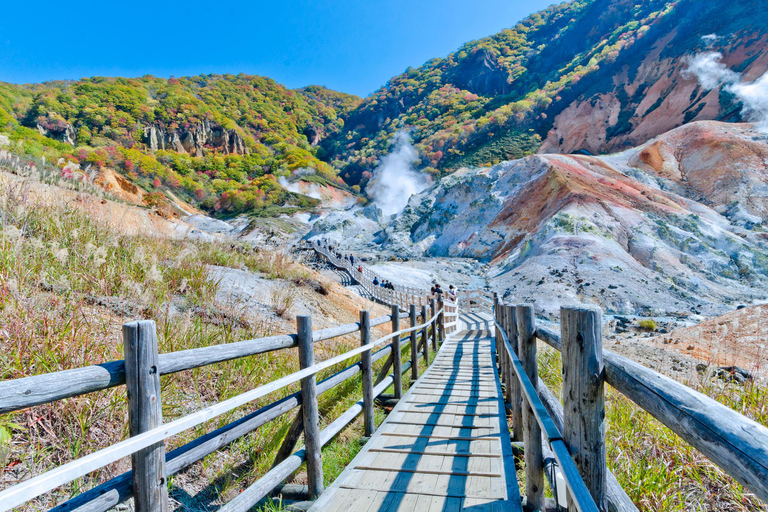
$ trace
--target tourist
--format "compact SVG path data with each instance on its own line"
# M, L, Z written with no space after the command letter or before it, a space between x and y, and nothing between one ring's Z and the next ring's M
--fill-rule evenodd
M372 284L375 286L379 286L379 281L377 277L374 277Z
M457 291L453 285L450 285L449 288L448 295L449 299L453 302L455 302L457 298Z

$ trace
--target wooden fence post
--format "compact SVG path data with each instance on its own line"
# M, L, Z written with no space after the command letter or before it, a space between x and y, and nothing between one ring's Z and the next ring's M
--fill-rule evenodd
M129 417L129 432L132 437L162 425L161 390L158 367L158 346L155 323L151 319L123 324L123 335L126 383ZM165 465L165 450L163 441L132 454L133 491L136 512L166 512L168 508L168 498Z
M422 321L425 325L422 329L421 339L422 343L423 354L426 366L429 366L429 350L428 331L429 325L426 323L428 319L427 305L425 303L421 309Z
M402 386L402 371L401 348L401 336L399 334L392 339L392 350L393 374L394 396L395 398L400 399L403 393ZM391 309L392 332L396 332L400 330L400 309L399 305L394 305Z
M494 340L496 344L496 360L500 370L502 367L502 354L501 352L504 347L502 345L502 339L500 326L502 321L501 316L501 309L499 309L499 304L497 295L493 294L493 316L496 320L496 325L494 325L495 332L494 333Z
M416 310L416 304L410 304L410 309L409 311L411 332L410 333L411 370L411 376L414 381L418 379L418 356L417 335L417 331L413 328L417 325Z
M368 437L372 436L375 429L374 412L373 378L372 363L372 356L371 351L366 351L361 354L362 372L363 413L364 423L364 435ZM367 309L360 312L361 347L371 343L370 330L370 313Z
M432 349L437 352L437 318L432 324L431 335ZM430 317L432 318L436 316L437 310L437 302L435 298L430 299Z
M316 383L316 376L312 375L301 379L301 389L304 435L308 484L308 491L311 498L315 498L323 492L323 471ZM314 357L312 321L310 316L297 316L297 327L299 363L301 370L315 365Z
M561 311L561 328L563 375L564 438L580 473L599 509L607 511L607 474L605 440L604 370L601 333L601 312L599 308L586 306L562 306ZM568 507L571 512L578 510L568 495Z
M526 400L522 408L524 431L524 451L526 474L526 487L527 505L532 511L541 509L544 483L542 440L541 430L529 402ZM516 306L516 311L519 358L525 371L531 382L538 383L537 356L535 330L535 319L532 305L526 304Z
M502 381L508 389L509 384L506 372L507 368L506 360L507 356L506 351L502 345L502 349L499 354L500 360L499 358L500 376ZM504 331L504 333L508 333L507 324L507 312L506 307L502 306L499 311L499 323L501 327ZM501 341L503 342L503 336Z
M508 389L507 402L512 408L513 432L512 440L518 442L523 440L522 396L520 386L514 371L511 358L506 360L507 366ZM515 306L505 306L507 321L507 335L513 352L519 357L518 344L517 319Z
M438 307L440 311L438 322L439 332L438 331L439 338L439 342L442 346L445 340L445 312L444 310L445 306L445 302L441 295L438 303Z

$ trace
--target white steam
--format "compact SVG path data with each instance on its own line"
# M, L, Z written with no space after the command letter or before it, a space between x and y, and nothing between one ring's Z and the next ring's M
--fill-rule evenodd
M302 194L311 198L317 199L321 199L320 189L315 183L306 183L302 190L298 182L291 183L284 177L278 177L278 183L290 192L293 192L298 194Z
M726 67L721 61L723 55L718 52L711 51L698 54L688 59L688 66L683 72L683 76L686 77L693 75L698 79L701 86L707 89L713 89L720 85L734 83L740 80L740 75Z
M709 49L715 42L716 42L721 38L716 34L708 34L701 37L702 40Z
M739 82L727 86L729 90L737 96L743 102L743 112L747 118L755 121L757 128L764 133L768 133L768 73L766 73L753 82L749 83Z
M430 184L428 177L414 169L413 164L418 158L418 152L411 144L408 132L400 131L394 137L392 141L394 148L391 153L383 157L378 167L374 170L373 175L366 188L366 193L382 211L384 215L390 216L402 212L411 196L425 190Z
M725 90L735 95L743 105L742 114L748 119L755 122L757 129L768 134L768 72L752 82L744 82L740 74L729 69L721 62L723 55L718 52L710 51L702 53L690 58L688 67L682 72L684 76L694 75L704 89L713 89L724 84Z

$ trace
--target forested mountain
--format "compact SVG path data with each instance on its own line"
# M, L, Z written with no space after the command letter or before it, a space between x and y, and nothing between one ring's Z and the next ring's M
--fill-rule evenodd
M347 115L343 129L322 142L348 183L365 182L380 155L386 152L392 135L403 128L410 131L422 158L420 165L429 171L450 171L461 166L490 164L536 152L609 152L633 146L690 121L709 119L740 121L740 106L727 91L700 88L696 78L684 76L688 55L705 49L724 53L723 63L754 80L768 69L768 11L757 2L745 0L575 0L550 7L493 36L468 43L445 58L434 59L393 78Z
M309 198L288 193L275 179L299 169L314 169L313 180L343 186L332 166L318 159L316 145L320 138L338 131L343 125L342 116L360 102L357 97L313 86L298 90L290 90L268 78L243 75L202 75L193 77L163 79L149 76L134 79L93 77L72 82L52 82L30 85L0 84L0 132L10 133L14 148L36 156L47 156L49 160L78 163L82 169L108 167L119 171L149 191L168 189L207 210L234 213L289 203L303 207L312 202Z
M206 211L227 214L270 210L281 206L309 207L317 201L288 191L277 182L285 176L362 191L397 131L409 131L421 158L416 167L430 173L447 173L463 166L482 166L536 152L563 153L601 153L631 148L685 123L698 120L742 121L741 103L726 87L703 88L695 77L685 75L691 55L704 51L721 52L723 64L752 81L768 70L768 11L752 0L575 0L552 6L495 35L467 43L452 54L406 70L365 99L315 86L292 91L266 77L241 75L205 75L181 78L88 78L75 81L25 85L0 84L0 132L9 133L15 150L46 158L63 166L72 161L83 169L112 168L150 192L168 190Z

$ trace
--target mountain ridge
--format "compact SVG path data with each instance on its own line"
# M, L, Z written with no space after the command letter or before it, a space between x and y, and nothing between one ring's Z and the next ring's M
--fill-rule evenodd
M364 172L376 166L377 155L385 151L394 132L409 130L422 156L419 166L431 172L449 172L463 166L485 166L533 153L612 152L634 146L692 120L743 120L739 102L723 88L705 89L692 77L681 76L690 54L707 49L724 53L724 64L752 80L768 70L768 53L766 49L768 16L746 0L699 2L689 0L636 2L630 1L587 0L561 3L526 18L512 28L467 44L443 59L433 59L394 78L348 114L344 129L326 140L346 181L366 183ZM719 36L702 41L701 36L714 32Z

